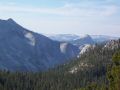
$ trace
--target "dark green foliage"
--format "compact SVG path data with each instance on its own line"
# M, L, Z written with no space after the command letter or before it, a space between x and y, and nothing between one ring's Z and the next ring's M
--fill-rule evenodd
M120 51L119 51L113 55L113 60L112 58L113 62L113 64L112 64L110 68L109 66L107 77L108 75L109 85L109 89L112 90L120 90Z
M0 71L0 90L108 90L108 87L114 88L119 86L118 83L119 78L120 78L118 74L119 74L119 56L115 54L113 57L114 64L112 64L112 59L111 61L112 56L116 50L112 50L102 49L102 46L98 45L93 51L92 49L88 52L84 54L78 59L74 60L71 62L64 65L62 65L54 69L44 72L38 72L34 73L30 72L16 72ZM68 72L70 71L72 67L79 66L80 63L85 63L89 65L86 67L80 67L77 72L72 74L72 73ZM107 74L109 79L109 83L107 80L106 75L108 63L111 66L108 68L108 72ZM118 89L109 89L112 90L120 90ZM92 66L92 67L90 66L91 64Z
M115 53L112 58L112 63L109 65L108 65L106 78L108 79L108 83L105 84L105 83L102 85L94 84L92 83L89 85L87 87L78 89L79 90L120 90L120 51L119 51Z

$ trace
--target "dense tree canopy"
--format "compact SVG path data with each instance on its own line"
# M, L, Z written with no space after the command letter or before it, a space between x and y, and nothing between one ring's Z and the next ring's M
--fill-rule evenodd
M97 46L94 50L90 50L90 51L84 54L79 58L78 59L64 65L62 65L54 69L44 72L14 72L4 71L0 71L0 90L120 90L120 52L118 52L114 54L114 52L119 51L117 50L111 50L105 49L103 50L101 46ZM74 67L77 67L77 72L73 73L68 72ZM80 63L86 63L85 66L79 67ZM110 66L107 68L108 64ZM112 57L113 55L113 58ZM112 61L113 60L113 63Z

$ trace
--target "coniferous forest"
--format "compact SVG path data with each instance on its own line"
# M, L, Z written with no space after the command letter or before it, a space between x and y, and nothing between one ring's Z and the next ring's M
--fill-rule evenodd
M44 72L10 72L5 70L1 71L0 72L0 90L120 90L120 53L119 48L117 49L110 49L112 50L106 49L101 49L104 48L100 45L96 45L98 46L94 48L94 50L92 49L85 53L80 57L68 63L49 70ZM83 64L81 66L81 63L85 63ZM74 68L78 68L76 69L74 71Z

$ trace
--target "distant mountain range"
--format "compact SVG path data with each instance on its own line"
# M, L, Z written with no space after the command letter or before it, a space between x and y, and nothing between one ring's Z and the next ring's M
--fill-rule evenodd
M3 69L13 71L39 71L46 70L55 66L59 64L62 64L70 60L78 55L80 51L79 48L71 44L67 43L63 43L56 41L54 41L43 35L36 33L35 33L24 28L18 24L13 20L11 19L7 19L9 20L0 20L0 69Z
M40 71L47 70L61 64L63 64L70 61L74 58L76 58L79 56L91 47L93 48L93 46L95 43L107 41L113 39L118 39L117 37L103 36L90 35L86 35L83 37L82 37L75 35L69 34L51 35L47 35L45 36L31 31L26 29L18 24L12 19L7 19L9 20L0 20L0 69L4 70L17 71Z
M75 40L69 41L70 43L79 47L83 46L87 44L94 45L92 44L96 44L95 43L91 37L92 36L86 35L85 36Z
M61 42L66 41L71 41L76 40L80 38L80 36L73 34L55 34L49 35L51 34L44 34L53 40L59 41L63 41Z
M73 34L55 34L57 35L54 34L52 35L45 35L47 36L53 40L60 41L66 41L67 42L76 41L82 38L82 39L88 37L89 36L90 39L91 37L93 42L94 40L94 43L100 43L105 42L111 40L116 40L120 38L120 37L109 36L105 35L90 35L81 36Z
M99 43L111 40L116 40L120 38L120 37L109 36L105 35L91 35L91 36L96 43Z

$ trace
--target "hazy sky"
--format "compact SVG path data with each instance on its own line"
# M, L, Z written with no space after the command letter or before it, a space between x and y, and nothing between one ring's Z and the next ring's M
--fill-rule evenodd
M25 27L33 31L41 33L52 34L60 34L64 33L73 34L81 34L79 35L86 34L98 34L107 35L120 36L120 0L0 0L0 19L5 19L12 18L20 24Z

